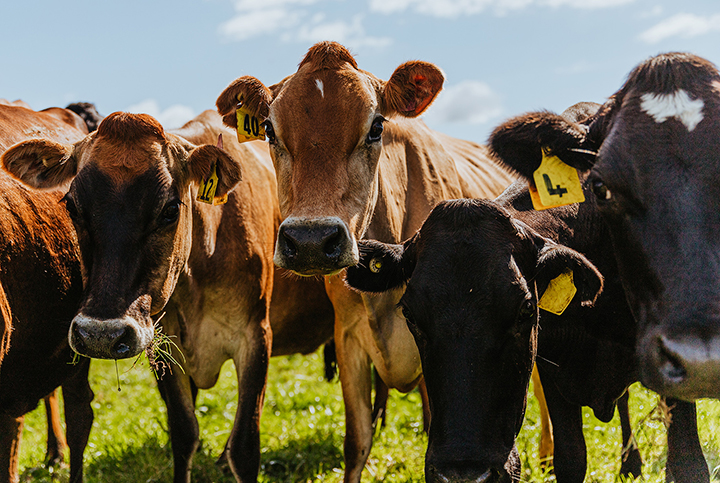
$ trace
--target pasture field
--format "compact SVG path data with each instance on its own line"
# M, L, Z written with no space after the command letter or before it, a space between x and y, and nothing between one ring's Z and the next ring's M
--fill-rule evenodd
M261 482L342 482L343 405L339 382L324 382L322 354L272 358L261 429ZM90 376L95 396L93 403L95 419L85 457L85 481L91 483L144 483L172 481L172 459L168 439L165 409L147 362L120 361L117 365L110 361L92 361ZM377 430L371 454L363 474L363 482L423 482L424 455L428 438L423 434L420 394L416 390L408 394L391 391L386 426ZM233 365L228 362L223 368L219 382L212 390L199 392L196 412L200 423L201 447L194 459L193 482L234 482L215 463L226 441L235 412L236 384ZM636 384L631 387L631 418L644 463L645 482L664 483L665 431L655 395ZM585 410L584 427L589 453L588 482L616 482L620 464L621 440L618 416L609 424L601 423ZM51 473L42 466L45 446L45 423L43 404L27 416L21 451L20 469L23 482L67 482L69 469L63 467ZM523 481L554 482L555 478L540 469L537 458L539 420L536 400L531 395L523 429L517 441L523 464ZM698 418L703 447L715 481L720 481L720 401L700 401Z

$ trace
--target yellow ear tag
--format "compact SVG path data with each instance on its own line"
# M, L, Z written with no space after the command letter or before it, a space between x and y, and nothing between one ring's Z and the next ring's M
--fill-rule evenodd
M572 300L577 290L573 282L573 273L571 270L561 274L550 282L546 290L538 303L538 307L542 309L557 315L561 315Z
M208 204L217 205L226 203L228 198L227 194L221 197L215 197L218 184L218 177L216 171L216 166L214 163L211 174L208 179L201 183L198 189L197 198L196 196L197 201L203 202Z
M382 260L378 258L373 258L370 263L369 266L370 270L374 273L378 273L381 271L382 267Z
M237 136L240 143L257 139L261 140L265 140L265 131L258 118L245 107L241 106L236 109L237 125Z
M561 161L557 156L548 156L547 149L543 148L543 155L541 165L533 174L534 185L530 183L530 193L534 208L538 210L584 202L585 198L579 178L577 170Z

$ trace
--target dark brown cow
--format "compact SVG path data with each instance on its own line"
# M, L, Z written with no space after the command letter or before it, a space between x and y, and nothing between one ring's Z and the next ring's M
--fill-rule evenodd
M87 441L93 417L90 405L93 395L87 381L89 359L83 359L72 365L73 353L68 344L68 329L79 304L82 288L79 258L71 223L59 200L63 194L58 192L35 193L4 173L0 173L0 308L2 319L0 325L0 482L17 481L17 455L24 414L34 408L40 400L61 384L64 389L65 411L71 455L71 482L82 481L82 454ZM0 105L0 153L21 140L43 136L62 142L74 142L85 135L75 127L84 127L80 118L68 111L62 114L70 123L58 120L57 115L33 111L14 103Z
M436 97L445 79L438 67L425 62L408 62L398 67L387 82L359 69L353 56L342 46L333 42L321 42L310 49L295 73L269 89L254 77L241 77L228 86L216 102L226 124L237 128L237 116L247 112L261 122L267 134L276 171L283 222L279 230L274 257L275 264L303 275L324 275L326 288L335 309L335 340L346 412L345 481L358 482L372 443L371 361L387 385L408 392L421 378L420 358L414 340L396 306L402 290L376 296L353 293L343 284L341 270L358 262L357 240L364 236L396 244L416 231L432 207L442 199L466 197L495 197L510 182L510 175L492 163L485 147L436 133L417 119ZM244 130L248 117L244 117L239 130Z
M165 332L174 338L182 353L172 350L184 370L166 369L159 379L159 388L167 406L177 483L189 481L191 459L199 443L199 431L193 403L198 390L214 386L223 362L232 358L238 374L238 409L225 454L238 481L256 481L259 465L259 425L269 357L273 355L312 351L332 337L333 311L320 280L276 276L271 256L280 218L273 170L265 142L239 145L214 111L206 111L177 131L168 133L151 116L115 113L104 119L97 132L72 145L35 141L17 145L2 158L5 167L31 185L45 187L72 182L64 200L78 233L87 287L78 315L74 318L70 341L79 352L95 357L127 358L149 347L158 318ZM227 195L227 202L216 206L198 201L198 195L217 202ZM224 149L215 146L219 136L224 140ZM218 190L210 191L210 180Z

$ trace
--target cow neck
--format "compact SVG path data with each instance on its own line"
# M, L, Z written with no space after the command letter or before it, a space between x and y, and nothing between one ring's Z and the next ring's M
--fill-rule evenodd
M421 120L393 118L387 127L384 135L383 148L378 164L378 196L372 220L365 238L371 238L390 243L397 243L408 238L419 229L430 210L441 200L463 197L458 173L453 159L434 133Z

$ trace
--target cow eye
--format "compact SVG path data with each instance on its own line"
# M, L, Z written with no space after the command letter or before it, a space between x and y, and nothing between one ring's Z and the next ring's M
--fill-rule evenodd
M602 180L596 178L591 181L591 188L594 194L597 199L598 203L605 203L611 201L613 196L612 193Z
M73 199L69 196L68 192L61 200L64 204L67 211L70 217L74 221L79 221L79 215L77 207Z
M532 300L527 299L521 303L520 309L518 314L520 319L528 319L534 316L536 312L536 307Z
M264 130L270 144L275 144L277 140L276 137L272 123L268 120L267 120L262 123L262 126Z
M180 211L179 208L181 204L181 201L176 199L171 201L164 207L160 217L160 222L163 224L169 224L174 223L178 219Z
M368 143L374 143L380 141L382 136L383 128L383 124L386 120L384 117L380 116L374 119L371 127L366 139Z

